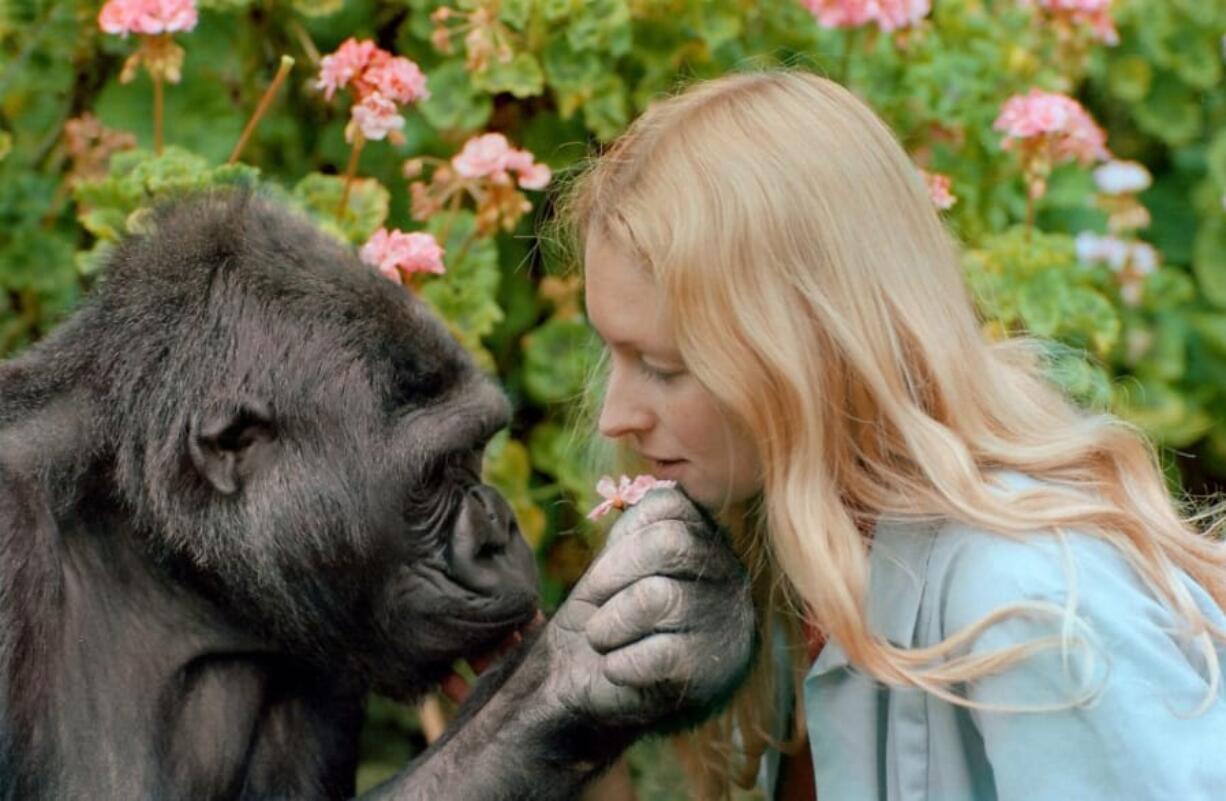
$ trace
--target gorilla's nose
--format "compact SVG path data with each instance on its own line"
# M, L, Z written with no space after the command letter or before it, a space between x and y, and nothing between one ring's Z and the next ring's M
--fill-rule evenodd
M535 561L527 544L519 534L518 526L510 507L497 491L485 485L475 485L466 493L456 521L449 561L450 572L458 582L478 592L489 593L526 584L535 587Z

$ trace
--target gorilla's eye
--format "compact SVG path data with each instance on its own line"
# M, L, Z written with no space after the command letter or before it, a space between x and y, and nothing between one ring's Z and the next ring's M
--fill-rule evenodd
M441 374L412 369L400 369L394 374L389 391L388 402L389 408L394 411L409 408L416 408L439 396L444 389Z

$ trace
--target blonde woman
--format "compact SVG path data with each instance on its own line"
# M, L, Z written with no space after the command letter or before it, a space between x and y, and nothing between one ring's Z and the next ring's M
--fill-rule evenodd
M563 208L582 245L589 319L607 345L607 379L597 425L645 470L679 482L692 497L723 516L756 578L764 647L759 666L725 717L685 745L700 798L718 797L758 776L771 798L812 798L814 785L822 801L1226 799L1226 709L1220 673L1226 650L1226 550L1184 518L1164 488L1153 451L1136 431L1111 415L1078 410L1042 379L1031 341L985 341L960 275L957 254L913 165L886 126L855 97L832 82L799 71L728 75L656 103L577 181Z

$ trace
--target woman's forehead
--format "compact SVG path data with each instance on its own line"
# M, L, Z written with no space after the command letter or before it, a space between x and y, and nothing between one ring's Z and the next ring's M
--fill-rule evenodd
M587 242L584 262L585 296L589 320L609 346L629 345L641 350L673 350L670 323L662 292L645 268L632 256L603 237L593 236Z

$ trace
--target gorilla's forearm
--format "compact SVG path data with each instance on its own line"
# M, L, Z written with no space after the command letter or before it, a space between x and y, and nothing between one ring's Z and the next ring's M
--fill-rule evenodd
M538 633L481 678L455 720L434 745L400 774L362 797L361 801L424 801L428 799L454 799L458 801L510 801L517 799L549 801L577 798L585 785L611 764L633 738L604 732L600 738L585 735L579 721L569 718L544 698L542 686L548 672L548 655Z

